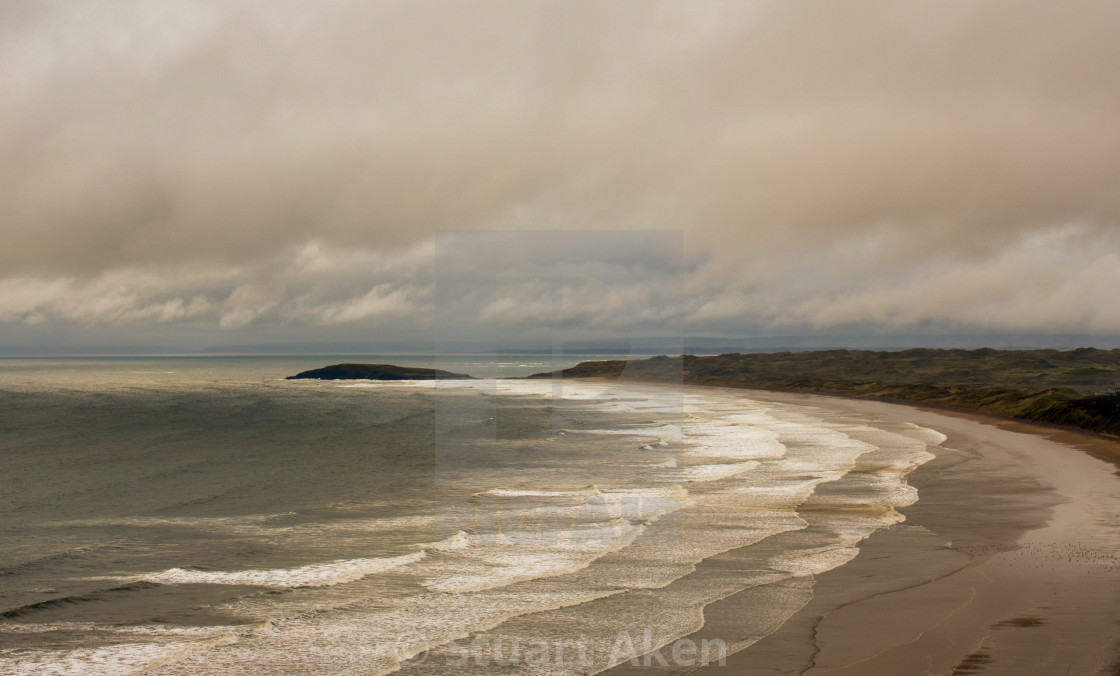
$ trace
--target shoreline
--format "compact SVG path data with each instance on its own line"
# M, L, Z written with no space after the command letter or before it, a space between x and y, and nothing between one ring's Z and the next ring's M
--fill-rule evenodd
M1120 472L1120 438L1086 428L1013 417L990 412L910 400L861 397L841 393L809 392L790 390L765 390L742 388L748 391L771 393L781 395L799 395L881 403L976 420L1006 429L1049 438L1053 435L1061 439L1058 443L1072 446L1117 466ZM1080 446L1091 441L1106 443ZM725 387L719 384L712 387ZM692 385L700 387L705 385Z
M744 385L712 383L691 383L686 381L680 384L681 387L717 388L756 393L816 397L845 400L872 402L956 415L972 419L979 419L997 426L1008 425L1023 425L1025 433L1044 435L1048 432L1069 433L1071 439L1078 437L1110 442L1106 454L1097 456L1120 467L1120 437L1100 432L1087 428L1016 417L977 409L971 409L914 400L860 396L838 392L753 387ZM581 380L615 382L608 378L578 378ZM1063 442L1076 447L1076 441ZM657 381L637 381L636 382L656 383Z
M929 448L937 457L911 473L908 482L919 490L919 502L899 510L907 521L875 533L860 545L860 554L850 562L812 578L813 598L773 633L727 658L727 663L690 670L690 674L845 674L869 676L908 674L1120 674L1120 470L1120 444L1105 438L964 411L849 397L735 388L751 399L846 411L894 422L911 422L947 435L942 446ZM688 638L723 637L734 639L740 611L762 601L765 589L749 589L705 607L705 627ZM623 664L604 674L650 673L651 669Z

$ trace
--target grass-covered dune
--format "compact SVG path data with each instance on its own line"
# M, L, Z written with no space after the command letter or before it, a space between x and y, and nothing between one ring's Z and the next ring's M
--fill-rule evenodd
M656 357L644 360L584 362L561 372L562 377L628 379L832 394L929 404L971 410L1053 424L1072 426L1120 437L1120 350L1077 349L1073 350L960 350L914 349L899 351L838 350L747 354L736 353L713 356ZM551 372L529 377L552 377Z

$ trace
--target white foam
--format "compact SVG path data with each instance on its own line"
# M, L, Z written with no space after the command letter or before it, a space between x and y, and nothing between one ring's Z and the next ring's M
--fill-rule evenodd
M666 481L690 483L708 482L740 476L758 467L760 463L754 460L745 462L718 464L695 465L681 468L674 472L663 474L661 480Z
M816 575L838 567L850 561L860 552L856 546L834 546L817 548L795 552L777 557L771 560L770 565L775 569L790 573L796 577L811 575Z
M78 526L124 526L147 527L182 526L209 528L220 528L232 526L254 525L293 516L294 512L221 517L112 517L70 520L53 522L46 525L67 527Z
M45 633L52 632L103 632L116 634L179 637L211 637L216 633L226 633L246 630L258 625L227 625L191 626L157 625L110 625L93 622L60 622L20 623L13 622L4 624L3 633L14 634Z
M246 585L285 588L331 586L355 581L367 576L398 568L421 560L427 554L422 551L394 557L350 559L293 568L257 569L238 571L209 571L175 568L156 573L149 573L117 579L152 582L162 584L207 584Z
M572 497L595 496L600 495L599 487L590 485L579 489L566 490L509 489L503 488L497 488L488 490L476 495L494 497Z
M449 593L465 593L505 587L515 583L546 577L550 577L578 570L590 564L596 557L588 556L560 555L556 553L509 555L499 558L489 558L476 567L465 567L463 573L435 576L423 583L425 587L433 591Z
M686 453L690 456L736 459L769 459L782 457L788 449L780 442L778 432L748 424L709 424L690 425L686 429L689 441L695 445Z
M575 490L543 489L492 489L473 496L482 513L491 515L476 522L474 532L460 532L444 541L446 546L431 547L431 558L409 570L422 578L425 588L444 593L466 593L501 588L521 582L567 574L585 568L601 557L628 547L649 526L665 515L682 509L687 503L687 491L677 485L625 488L608 488L589 486Z
M155 626L117 627L105 625L95 625L96 629L119 634L143 636L149 640L145 642L126 642L92 648L77 648L65 650L0 650L0 673L16 676L38 676L48 674L86 676L113 674L142 674L154 669L177 663L195 654L213 647L228 646L269 626L268 621L253 625L197 627L161 627Z
M427 577L422 585L431 590L448 593L464 593L504 587L520 582L570 573L586 567L605 554L629 546L646 526L619 519L607 524L598 524L562 531L519 531L502 534L501 539L469 536L470 544L438 561L433 559L430 566L422 566L419 572Z
M905 425L913 429L917 437L929 445L938 446L948 440L947 436L939 431L928 428L922 427L912 423L905 423Z
M614 436L637 436L652 437L657 439L654 443L661 446L666 446L671 443L678 444L683 441L683 433L681 425L666 424L661 426L649 427L631 427L584 429L567 429L562 431L569 434L577 433Z
M471 537L465 531L459 531L443 540L432 544L431 548L438 551L445 551L463 549L471 545Z
M264 537L275 543L287 540L323 540L325 536L342 537L399 532L410 533L431 530L435 522L435 516L431 514L384 517L346 517L302 523L289 521L291 517L304 518L294 513L281 513L230 517L122 517L52 522L51 526L115 526L163 528L169 526L204 529L211 531L229 533L247 537ZM344 515L348 512L367 512L372 508L367 504L333 506L332 511Z
M682 487L678 486L666 487L661 486L657 487L621 488L602 489L602 493L605 498L621 499L629 497L664 498L683 502L688 497L688 491Z

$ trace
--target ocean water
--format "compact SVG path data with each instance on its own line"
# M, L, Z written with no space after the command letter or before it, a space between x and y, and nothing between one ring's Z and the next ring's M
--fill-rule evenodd
M906 477L945 438L932 430L752 398L738 391L647 385L495 379L557 368L583 359L522 356L508 358L384 359L488 376L480 380L431 382L287 381L283 377L342 359L233 358L0 360L0 674L594 673L703 629L703 607L747 588L769 589L767 605L744 609L741 633L712 639L704 659L744 648L772 631L810 598L813 575L846 563L866 536L903 519L896 510L919 498Z

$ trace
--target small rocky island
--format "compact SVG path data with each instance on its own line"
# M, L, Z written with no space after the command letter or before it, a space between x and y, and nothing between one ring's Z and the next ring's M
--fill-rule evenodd
M286 379L354 380L459 380L476 378L467 374L460 374L432 368L407 367L385 364L370 364L344 363L302 372Z

